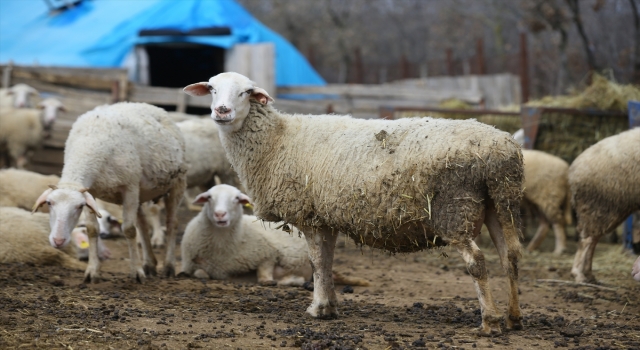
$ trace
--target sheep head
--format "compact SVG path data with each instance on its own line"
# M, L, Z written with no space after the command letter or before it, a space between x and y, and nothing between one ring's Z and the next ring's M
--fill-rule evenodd
M38 108L43 109L43 123L45 130L50 130L51 126L57 117L58 111L65 112L66 110L63 104L59 100L52 98L48 98L43 100L38 104Z
M30 86L25 84L16 84L7 90L7 94L13 96L13 104L14 108L21 108L30 107L29 100L29 96L36 96L39 94L37 90Z
M37 200L33 207L33 212L46 203L49 207L50 223L51 230L49 238L50 244L56 248L61 248L67 245L71 239L71 232L77 224L83 208L87 206L97 217L101 217L94 198L86 189L79 190L65 189L59 189L54 186L50 186L51 188L45 190Z
M228 72L219 74L213 77L207 82L203 82L192 84L184 88L184 91L191 96L203 96L211 93L213 99L211 106L213 119L225 131L234 131L239 129L250 110L250 100L253 99L263 104L274 101L265 90L256 86L256 84L248 78L240 74L232 72Z
M226 227L234 225L243 217L243 206L249 204L251 200L248 196L235 187L227 185L218 185L213 187L206 192L199 194L193 202L195 204L205 204L203 211L212 224L219 227Z

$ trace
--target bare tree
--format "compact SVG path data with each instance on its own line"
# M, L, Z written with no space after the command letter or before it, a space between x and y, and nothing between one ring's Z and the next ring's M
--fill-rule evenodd
M575 24L584 47L586 53L587 59L590 69L595 70L600 70L600 69L596 62L593 46L587 37L586 33L583 26L582 19L580 15L580 9L578 0L566 0L567 3L572 13L572 19Z

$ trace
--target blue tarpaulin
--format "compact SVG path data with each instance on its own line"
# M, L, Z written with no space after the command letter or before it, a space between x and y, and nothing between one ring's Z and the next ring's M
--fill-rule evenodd
M136 44L171 42L189 42L228 48L238 43L273 43L276 51L276 86L311 85L325 85L324 81L295 47L282 37L258 21L234 0L84 0L74 7L58 13L51 13L44 0L0 0L0 63L6 64L10 61L20 65L66 66L77 67L120 67ZM184 32L202 27L229 27L231 35L211 36L159 36L147 37L138 35L140 30L163 29L169 28Z

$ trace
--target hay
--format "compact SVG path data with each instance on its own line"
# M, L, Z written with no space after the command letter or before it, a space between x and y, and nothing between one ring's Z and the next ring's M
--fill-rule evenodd
M560 157L570 163L581 153L592 145L607 137L620 133L628 129L628 116L604 116L551 113L546 112L542 115L534 148ZM637 86L629 85L619 85L598 74L593 74L592 83L581 92L565 96L549 96L527 103L526 106L542 107L571 108L585 110L593 109L611 112L627 112L628 100L640 100L640 90Z

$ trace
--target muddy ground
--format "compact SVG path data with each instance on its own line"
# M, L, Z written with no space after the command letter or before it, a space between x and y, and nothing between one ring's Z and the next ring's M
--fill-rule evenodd
M231 281L150 278L144 285L127 280L128 252L125 240L107 241L114 257L103 264L103 277L107 280L99 284L83 284L83 271L71 271L56 267L40 267L24 265L0 265L0 349L184 349L188 348L227 349L301 348L306 349L378 349L449 348L544 349L565 347L579 349L640 349L640 284L631 279L630 270L634 258L621 252L620 245L600 243L597 248L594 269L601 288L556 282L572 280L569 272L576 243L571 240L568 254L558 258L551 255L553 238L548 236L541 253L525 255L520 263L520 295L525 327L523 331L507 331L493 338L478 337L472 329L480 324L480 310L472 282L459 255L451 249L396 256L357 247L350 241L336 250L335 269L345 274L369 279L372 286L347 288L337 285L340 317L336 320L324 321L312 319L303 312L311 301L312 292L296 287L265 287L256 285L254 276L243 276ZM487 258L491 286L499 307L506 310L506 278L488 236L484 233L483 251ZM192 214L182 213L182 229ZM164 250L156 249L157 256L163 256Z

